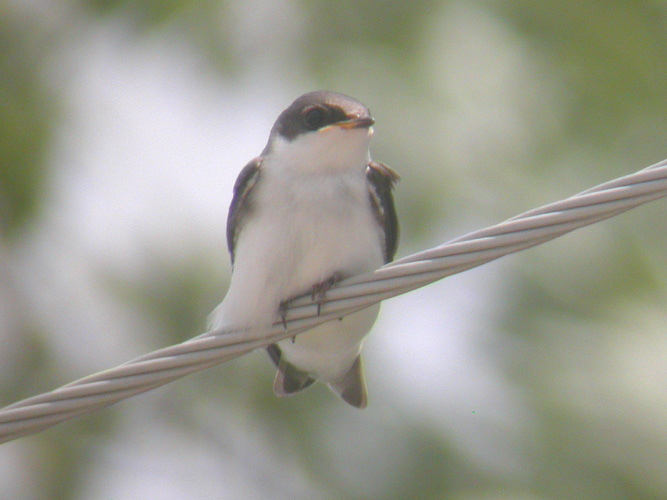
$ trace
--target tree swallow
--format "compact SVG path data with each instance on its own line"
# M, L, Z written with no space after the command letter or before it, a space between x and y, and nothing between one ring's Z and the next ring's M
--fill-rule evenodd
M280 114L271 131L268 142L261 155L248 163L237 178L227 220L227 241L233 268L230 287L223 301L210 316L210 328L259 328L271 326L278 314L288 314L289 300L306 292L322 298L329 287L341 278L374 270L393 259L397 247L398 225L392 194L398 175L386 165L370 160L369 146L374 122L367 107L351 97L327 91L316 91L301 96ZM335 321L327 322L291 339L283 340L268 347L268 353L278 369L274 384L275 393L281 396L295 393L320 380L350 405L363 409L368 403L360 353L364 336L369 332L379 312L379 304Z

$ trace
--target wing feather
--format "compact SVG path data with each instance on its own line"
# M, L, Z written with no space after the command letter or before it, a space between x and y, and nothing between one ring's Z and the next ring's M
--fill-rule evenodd
M392 192L394 186L400 178L396 172L386 165L382 163L374 161L370 161L367 167L366 174L369 184L369 191L371 199L371 203L376 217L383 231L384 237L383 246L385 263L392 262L397 249L399 233L398 220L394 204Z
M250 211L252 204L252 190L260 176L261 156L250 161L241 171L235 183L233 198L229 208L226 233L228 248L233 266L234 261L234 253L238 236L243 226L244 218L246 214Z

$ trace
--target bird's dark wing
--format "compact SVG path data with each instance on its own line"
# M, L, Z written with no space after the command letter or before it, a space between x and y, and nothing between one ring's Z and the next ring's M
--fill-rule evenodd
M392 262L397 249L399 232L398 223L392 192L394 186L399 179L399 175L386 165L375 161L370 161L366 170L366 175L369 182L369 189L372 206L376 217L384 233L384 239L383 246L385 263Z
M234 253L238 236L243 226L244 218L252 206L252 191L260 175L261 156L250 161L241 171L235 183L233 198L229 209L227 221L227 239L228 249L230 253L232 264L234 263Z

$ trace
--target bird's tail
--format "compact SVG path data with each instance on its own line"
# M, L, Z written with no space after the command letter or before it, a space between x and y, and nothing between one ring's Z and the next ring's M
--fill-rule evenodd
M359 354L350 368L341 378L328 382L328 387L342 399L349 404L357 408L362 409L367 406L367 392L364 373L362 363L361 354Z

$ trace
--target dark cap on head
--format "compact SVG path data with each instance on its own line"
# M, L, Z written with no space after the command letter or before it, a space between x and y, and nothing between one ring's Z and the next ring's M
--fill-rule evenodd
M271 136L279 135L291 141L301 134L318 130L337 123L350 122L350 128L372 126L373 122L368 108L354 98L345 95L327 91L313 91L305 94L296 99L293 103L280 114L271 131Z

